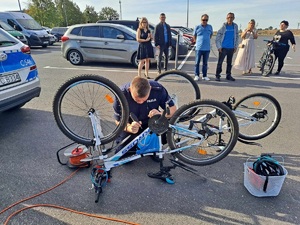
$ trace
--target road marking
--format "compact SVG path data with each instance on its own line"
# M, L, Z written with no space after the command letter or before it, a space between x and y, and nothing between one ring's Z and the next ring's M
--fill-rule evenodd
M181 63L177 69L177 70L181 70L181 69L189 57L190 55L193 51L195 47L195 45L189 52L186 56L185 58Z
M59 67L46 66L43 68L48 69L55 69L72 70L82 70L93 71L97 71L114 72L122 72L135 73L138 71L136 70L132 71L130 70L126 71L126 70L107 69L91 68L79 68Z

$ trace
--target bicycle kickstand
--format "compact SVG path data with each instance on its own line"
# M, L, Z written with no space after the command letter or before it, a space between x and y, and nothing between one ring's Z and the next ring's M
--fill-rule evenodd
M169 184L174 184L175 182L171 174L169 173L171 169L175 169L176 167L175 165L171 166L164 167L163 164L163 159L160 159L160 171L156 173L148 173L147 175L151 178L161 179L162 180L168 183Z

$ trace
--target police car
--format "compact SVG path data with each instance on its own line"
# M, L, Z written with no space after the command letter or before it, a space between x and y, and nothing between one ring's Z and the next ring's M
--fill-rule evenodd
M29 46L25 45L20 41L12 36L4 30L0 28L0 112L3 111L19 108L23 106L27 102L34 98L39 96L41 91L40 81L38 75L37 67L35 62L30 54L30 50Z

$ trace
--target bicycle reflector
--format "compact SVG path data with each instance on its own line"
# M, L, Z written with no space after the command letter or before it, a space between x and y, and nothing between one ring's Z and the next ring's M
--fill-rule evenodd
M113 103L114 101L113 97L111 97L108 93L107 95L106 93L105 98L109 103Z
M253 105L257 107L258 105L259 107L260 103L259 101L255 101L254 100Z
M198 149L197 152L201 155L206 155L207 153L207 151L203 149Z

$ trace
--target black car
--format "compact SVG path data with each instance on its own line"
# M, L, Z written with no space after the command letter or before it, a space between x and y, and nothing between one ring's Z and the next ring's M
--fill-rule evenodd
M53 29L52 27L50 34L55 35L57 37L58 41L62 39L61 38L67 30L69 28L67 27L54 27Z
M99 23L106 23L119 24L124 25L134 30L137 30L139 25L139 21L138 19L136 20L101 20L96 22ZM186 55L188 52L188 46L183 41L179 41L178 50L178 55ZM175 59L176 47L177 38L173 36L172 39L172 47L170 55L170 59ZM149 27L152 33L154 33L155 27L155 25L151 23L149 23Z

